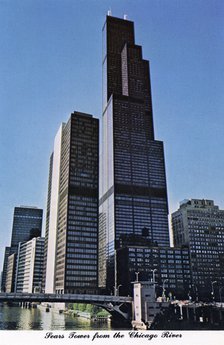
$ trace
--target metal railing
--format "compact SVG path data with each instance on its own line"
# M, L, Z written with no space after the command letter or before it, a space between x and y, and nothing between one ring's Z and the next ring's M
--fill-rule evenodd
M0 293L0 302L5 302L9 301L16 302L53 302L76 303L76 302L85 303L132 303L133 299L130 297L120 296L100 295L78 294L60 294L38 293Z

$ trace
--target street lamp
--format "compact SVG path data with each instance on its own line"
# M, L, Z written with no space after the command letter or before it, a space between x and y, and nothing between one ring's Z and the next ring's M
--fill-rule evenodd
M154 284L155 282L155 272L158 270L156 268L150 271L153 272L152 281Z
M194 285L195 287L195 293L196 297L195 295L196 299L196 301L197 303L199 299L198 296L199 298L198 293L198 289L196 284Z
M119 297L119 289L122 285L123 284L119 284L117 288L117 294Z
M116 288L116 286L114 286L114 296L119 296L119 289L122 285L123 284L119 284Z
M215 298L214 293L214 286L213 286L216 282L217 284L217 281L213 281L212 283L211 281L212 290L211 295L212 293L212 297L213 303Z
M169 279L165 279L163 282L163 284L162 289L163 287L162 298L164 299L166 297L165 294L165 284L168 280Z
M138 278L139 272L135 272L136 276L136 282L138 282Z
M196 282L194 281L192 284L192 288L195 293L195 300L197 303L199 298L197 297L199 297L198 294L198 290Z
M118 295L117 294L117 290L116 286L113 286L114 290L114 296Z

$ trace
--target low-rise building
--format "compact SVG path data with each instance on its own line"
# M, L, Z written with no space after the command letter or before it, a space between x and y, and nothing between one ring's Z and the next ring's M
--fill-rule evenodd
M117 268L117 285L121 294L127 294L131 295L133 289L132 282L137 279L140 281L151 281L155 279L157 296L162 296L165 298L172 298L175 296L181 298L187 298L191 284L191 279L189 263L189 253L188 248L184 247L172 248L174 247L159 247L137 246L127 246L124 248L120 248L117 252L117 259L118 263Z
M6 281L7 271L8 257L13 253L11 247L5 247L4 259L3 264L2 276L1 281L1 292L5 292L6 290Z
M9 292L14 292L15 275L16 263L16 258L17 254L15 252L8 257L7 263L6 278L5 291L11 293Z

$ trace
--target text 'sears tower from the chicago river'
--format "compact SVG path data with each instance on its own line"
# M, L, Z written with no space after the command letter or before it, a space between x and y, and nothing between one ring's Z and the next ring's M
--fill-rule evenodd
M168 212L167 192L164 157L163 142L154 139L153 117L151 95L151 89L149 73L149 62L143 59L141 46L135 44L134 33L134 23L130 21L107 16L103 31L103 103L102 126L102 149L100 170L101 176L99 231L99 285L113 292L117 287L119 282L117 262L117 254L121 248L135 243L137 248L139 242L144 241L152 246L169 246Z

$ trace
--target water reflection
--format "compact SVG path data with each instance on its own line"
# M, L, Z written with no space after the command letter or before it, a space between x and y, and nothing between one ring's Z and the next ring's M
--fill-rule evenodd
M58 310L51 308L50 312L46 312L44 307L33 309L34 308L29 309L18 307L10 307L6 305L0 305L0 329L3 330L95 330L93 329L110 330L110 324L106 323L98 324L89 320L75 317L71 315L59 314Z

